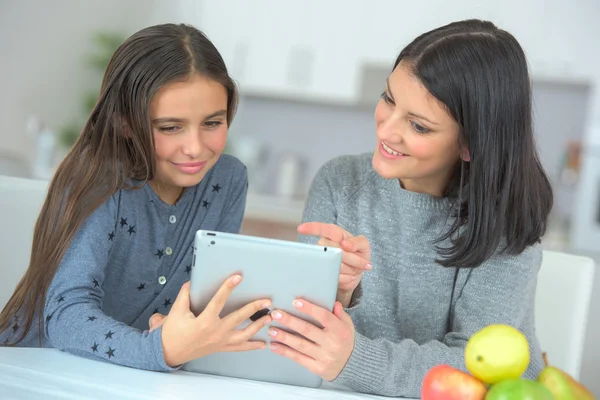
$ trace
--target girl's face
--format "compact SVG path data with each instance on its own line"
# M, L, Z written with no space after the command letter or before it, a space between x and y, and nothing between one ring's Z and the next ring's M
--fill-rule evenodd
M385 91L375 110L377 145L372 162L374 169L383 177L389 179L399 179L404 187L409 190L441 196L447 185L461 156L461 150L459 144L459 126L447 112L441 103L427 91L417 78L413 76L408 68L400 63L389 77Z
M199 75L195 75L188 80L165 85L156 94L150 104L150 114L155 144L156 162L156 173L151 185L163 201L172 204L176 202L185 187L197 185L214 165L225 148L227 136L227 91L221 84Z

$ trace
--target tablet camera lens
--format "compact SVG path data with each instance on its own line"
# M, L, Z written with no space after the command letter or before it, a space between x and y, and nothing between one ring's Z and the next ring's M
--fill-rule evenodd
M215 245L215 241L211 241L210 243L211 245Z
M324 251L326 252L327 251L327 247L324 247Z

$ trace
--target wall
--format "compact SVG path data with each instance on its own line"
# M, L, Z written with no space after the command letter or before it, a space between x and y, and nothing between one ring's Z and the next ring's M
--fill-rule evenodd
M122 0L86 1L58 0L50 2L31 0L8 0L0 4L0 53L2 57L0 64L0 149L13 151L31 158L31 141L25 134L25 125L28 114L35 114L42 118L51 128L56 129L80 114L82 97L87 90L99 87L99 79L86 68L84 56L90 52L90 34L96 30L116 30L128 35L145 26L177 19L179 8L158 0Z

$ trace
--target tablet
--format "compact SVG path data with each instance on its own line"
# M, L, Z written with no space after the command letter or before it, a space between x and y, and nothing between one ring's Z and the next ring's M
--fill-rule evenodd
M272 300L272 308L281 310L318 325L312 318L298 312L292 305L293 300L300 297L329 310L333 310L337 291L342 255L342 251L336 248L242 235L200 230L196 233L191 277L190 298L192 311L197 315L203 310L226 279L239 272L244 279L233 291L222 312L222 317L255 300L266 298ZM291 360L272 352L268 348L263 350L212 354L192 361L183 366L184 370L239 378L310 387L321 386L321 378ZM256 334L253 339L270 343L267 325ZM262 310L238 327L243 328L271 310ZM274 321L272 325L284 328Z

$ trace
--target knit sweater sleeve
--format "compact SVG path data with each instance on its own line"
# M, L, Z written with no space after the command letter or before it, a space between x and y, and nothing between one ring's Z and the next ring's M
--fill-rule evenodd
M466 372L464 349L468 340L473 334L487 325L500 323L518 327L522 325L527 309L533 305L537 273L541 264L541 250L537 245L527 249L519 256L498 256L477 268L464 272L460 279L466 280L453 307L450 331L441 340L418 344L410 339L404 339L397 342L376 338L370 339L357 332L353 352L347 364L335 381L359 391L390 396L419 397L422 380L429 369L438 364L447 364ZM541 356L531 345L536 338L530 338L531 362L524 376L534 380L543 367Z
M44 312L45 326L45 335L51 346L79 356L147 370L167 371L172 370L164 361L160 328L152 332L138 330L107 316L102 309L104 295L102 284L107 268L119 268L119 265L109 265L108 261L117 223L117 202L116 195L110 198L89 216L76 233L63 258L48 290Z
M321 167L311 184L307 201L305 205L302 221L303 223L310 222L319 222L331 224L338 224L337 217L337 204L339 195L332 187L330 176L334 173L331 162ZM354 291L349 306L345 309L350 315L361 304L362 298L362 284L359 284ZM320 238L312 236L299 235L299 241L310 244L316 244ZM354 232L349 232L352 234L358 234ZM340 227L346 229L342 226Z

